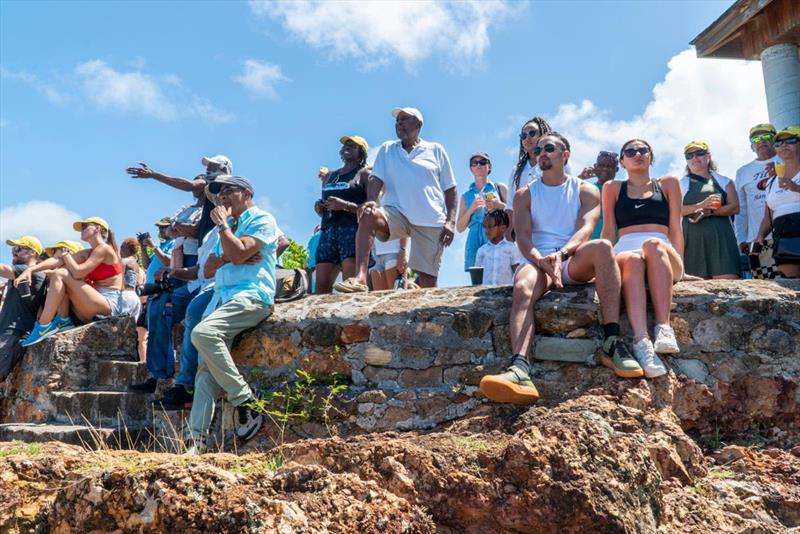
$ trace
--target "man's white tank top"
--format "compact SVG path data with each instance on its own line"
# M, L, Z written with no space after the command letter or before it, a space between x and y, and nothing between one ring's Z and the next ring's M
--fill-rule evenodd
M580 179L567 175L564 183L558 186L550 186L545 184L541 178L530 183L532 227L532 244L544 255L550 254L562 248L574 234L581 204L580 197Z

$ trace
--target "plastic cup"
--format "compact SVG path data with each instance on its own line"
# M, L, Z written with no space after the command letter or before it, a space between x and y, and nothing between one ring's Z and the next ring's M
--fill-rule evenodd
M470 267L469 270L472 285L476 286L483 284L483 271L484 271L483 267Z
M713 197L712 195L712 200L711 209L715 210L721 208L721 199L718 195L714 195Z
M783 178L785 173L785 163L775 163L775 171L776 175L780 178Z

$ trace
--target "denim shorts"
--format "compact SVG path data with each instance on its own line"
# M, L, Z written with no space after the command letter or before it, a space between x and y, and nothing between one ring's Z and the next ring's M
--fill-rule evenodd
M357 226L332 226L321 230L320 237L315 256L315 260L316 264L323 263L328 263L338 265L348 258L354 258L356 254L355 241L357 230Z
M396 267L397 263L398 253L394 252L396 253L391 253L375 255L375 265L371 269L372 271L379 272L385 272L391 269Z

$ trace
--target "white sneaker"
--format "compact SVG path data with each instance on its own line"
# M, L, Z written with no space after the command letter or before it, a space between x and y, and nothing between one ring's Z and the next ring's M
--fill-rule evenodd
M645 377L650 378L654 378L666 374L667 370L661 360L657 355L650 339L645 337L633 345L634 355L643 369Z
M674 330L668 324L657 324L654 328L655 339L654 346L655 352L661 354L674 354L680 352L675 336Z

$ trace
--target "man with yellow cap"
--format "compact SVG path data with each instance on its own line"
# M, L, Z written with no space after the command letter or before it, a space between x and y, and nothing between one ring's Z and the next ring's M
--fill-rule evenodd
M7 244L12 247L12 265L0 264L0 276L8 280L5 298L0 309L0 382L4 381L13 367L22 356L21 340L25 338L34 326L37 313L45 298L45 275L41 273L33 273L30 284L20 284L16 287L12 282L27 268L38 263L42 250L42 246L39 240L32 236L24 236L17 239L8 239Z
M765 209L766 191L769 180L776 175L775 165L781 161L777 155L774 146L776 130L772 124L764 123L753 126L749 132L751 150L756 154L756 158L738 169L735 177L736 191L739 199L740 209L734 221L737 242L742 254L750 254L750 245L756 238ZM753 278L774 277L771 255L772 245L771 235L761 255L749 257Z

